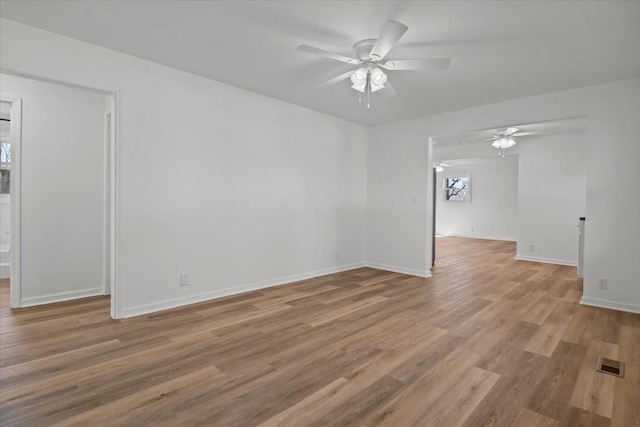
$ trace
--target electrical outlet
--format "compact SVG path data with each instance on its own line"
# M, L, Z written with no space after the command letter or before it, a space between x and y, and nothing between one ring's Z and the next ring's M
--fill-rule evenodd
M535 250L535 244L530 244L529 246L529 250L530 252L534 252Z
M417 197L415 196L411 196L411 205L416 206L417 204Z
M601 278L599 279L598 288L601 289L605 289L605 291L608 287L608 279Z
M188 274L184 273L182 274L180 274L180 286L188 286L189 284L189 279Z

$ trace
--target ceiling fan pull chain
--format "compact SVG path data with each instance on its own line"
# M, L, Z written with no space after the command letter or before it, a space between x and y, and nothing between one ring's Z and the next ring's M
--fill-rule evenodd
M367 107L369 110L370 106L370 99L371 87L369 79L369 77L368 76L367 85Z
M359 99L359 103L362 103L362 92L358 92Z

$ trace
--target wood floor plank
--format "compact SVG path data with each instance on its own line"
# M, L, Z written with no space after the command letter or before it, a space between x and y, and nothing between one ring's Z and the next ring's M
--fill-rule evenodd
M317 406L328 400L331 395L335 395L338 389L349 381L342 377L333 382L297 403L267 420L259 424L259 427L275 427L283 425L301 425L309 420L308 412L318 412Z
M478 362L476 366L499 374L503 374L509 371L512 367L514 362L520 355L525 346L537 331L539 327L537 325L526 322L518 322L509 329L485 341L474 346L475 350L483 355L482 359Z
M640 329L622 325L620 329L619 339L620 341L618 358L625 363L625 378L616 378L615 391L612 413L619 416L614 417L611 424L616 427L631 426L636 427L640 427Z
M65 420L58 425L71 426L81 426L106 424L115 419L122 423L128 414L142 407L147 412L154 410L152 403L156 401L159 406L170 395L184 394L187 389L195 389L203 387L212 382L215 378L224 374L214 366L209 366L190 373L142 390L132 395L121 398L87 411L82 412Z
M373 296L347 305L341 308L337 309L330 307L326 312L316 315L305 321L305 323L313 327L318 326L354 312L363 308L386 301L387 297L377 296Z
M530 339L529 343L525 346L525 350L548 357L552 355L571 320L572 316L571 312L575 304L573 304L563 301L557 301L553 309L544 322Z
M541 379L528 406L528 408L537 413L556 420L561 419L569 404L580 370L581 366L586 354L586 348L575 344L560 341L541 374Z
M327 414L309 425L311 427L338 426L348 426L356 424L367 424L375 415L375 411L387 401L397 395L400 390L404 389L405 384L394 378L387 376L383 376L382 378L348 399L344 399L342 404L333 411Z
M565 415L560 420L560 425L564 427L607 427L611 426L611 421L610 419L596 414L570 405L565 412Z
M109 297L97 297L16 310L9 309L9 281L0 279L0 425L215 426L389 425L464 426L640 426L640 315L579 305L582 287L575 268L515 260L515 242L439 237L436 264L429 279L369 268L361 268L122 320L109 319ZM625 379L594 372L597 356L619 358L628 364Z
M614 360L618 358L619 346L615 344L608 343L601 341L592 340L580 369L579 377L576 380L570 402L571 405L594 413L603 416L607 418L611 418L613 413L613 400L616 383L616 378L610 375L596 371L598 357L605 357Z
M454 351L451 355L402 392L388 404L381 408L374 417L375 425L386 426L396 426L413 425L428 415L427 410L438 401L442 394L468 374L479 357L475 353L460 351Z
M509 425L515 421L521 408L526 406L532 398L535 389L538 385L540 380L539 374L543 370L546 358L523 350L514 362L510 370L501 376L487 396L479 404L463 425L471 427L472 426Z
M414 425L419 426L428 426L435 425L443 427L452 427L462 425L476 407L484 398L501 376L500 375L475 367L471 367L463 377L445 392L439 398Z
M524 321L540 325L544 323L553 311L558 303L558 299L552 297L544 296L541 300L536 303L532 308L522 319Z
M545 416L525 408L522 408L519 412L517 417L512 425L514 427L555 427L559 426L559 421Z

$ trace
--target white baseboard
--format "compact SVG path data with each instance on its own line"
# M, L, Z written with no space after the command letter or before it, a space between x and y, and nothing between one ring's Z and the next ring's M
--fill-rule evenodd
M123 309L121 315L123 318L127 318L178 307L190 304L198 303L218 298L267 288L277 286L321 276L350 270L358 268L365 267L365 263L355 263L353 264L339 266L323 269L301 274L287 276L228 288L175 298L165 300L147 304L140 305Z
M39 297L23 298L20 302L20 307L29 307L38 305L47 304L66 301L81 298L103 295L102 288L94 288L90 289L85 289L76 291L64 292L40 296Z
M577 267L577 261L570 260L556 259L550 258L536 257L524 255L516 255L514 259L518 260L543 263L563 265Z
M10 278L10 264L8 263L0 263L0 279L5 279Z
M579 304L597 307L640 314L640 306L632 304L624 303L613 301L597 298L592 298L583 296Z
M474 235L450 234L441 234L437 233L436 237L453 237L468 238L488 240L510 241L515 242L518 240L514 237L491 236L478 235L472 234Z
M415 276L426 278L432 277L430 270L423 271L415 269L408 268L389 265L370 262L367 262L365 266L381 270L400 273Z

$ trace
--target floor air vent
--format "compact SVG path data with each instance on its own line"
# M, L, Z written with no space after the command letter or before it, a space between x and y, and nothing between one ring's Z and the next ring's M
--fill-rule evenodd
M614 360L601 357L599 357L597 366L596 371L620 377L624 377L625 366L624 362Z

